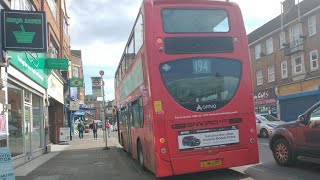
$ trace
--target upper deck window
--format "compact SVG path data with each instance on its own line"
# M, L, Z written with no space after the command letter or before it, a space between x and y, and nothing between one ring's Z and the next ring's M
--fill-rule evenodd
M167 33L214 33L229 32L229 22L228 15L227 11L220 9L162 9L162 18L164 31Z

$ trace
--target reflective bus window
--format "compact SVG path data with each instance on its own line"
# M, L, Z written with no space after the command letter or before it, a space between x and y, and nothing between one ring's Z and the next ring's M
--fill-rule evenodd
M133 102L132 105L132 111L133 121L134 127L143 127L143 113L142 100L143 99L139 98Z
M241 76L241 62L235 60L220 58L190 58L181 60L171 61L160 64L160 69L163 81L170 94L178 104L189 110L199 112L207 112L216 110L221 108L231 101L238 88Z
M209 33L216 32L214 33L225 32L229 32L229 22L228 15L227 11L219 9L162 9L162 18L164 31L168 33Z
M140 49L143 44L143 23L142 14L140 14L136 23L135 28L135 51L136 55L138 53Z

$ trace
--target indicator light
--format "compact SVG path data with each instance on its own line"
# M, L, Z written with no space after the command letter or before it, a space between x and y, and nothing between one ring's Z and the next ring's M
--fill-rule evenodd
M161 144L165 143L165 139L164 138L160 138L160 143L163 143Z
M161 44L163 42L161 38L157 38L156 42L157 40L157 43Z
M252 134L255 132L254 128L251 128L250 130L250 134L251 132Z

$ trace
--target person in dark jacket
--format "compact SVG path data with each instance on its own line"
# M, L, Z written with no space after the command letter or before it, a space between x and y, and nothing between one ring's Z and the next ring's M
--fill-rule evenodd
M78 125L79 138L82 139L83 139L83 132L85 128L82 121L80 121L80 123Z
M97 134L98 126L96 122L95 124L94 120L92 124L91 123L91 128L93 131L94 139L97 140Z

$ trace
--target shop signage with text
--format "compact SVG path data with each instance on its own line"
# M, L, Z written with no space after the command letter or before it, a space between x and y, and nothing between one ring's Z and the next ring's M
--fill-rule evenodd
M11 65L20 71L34 81L40 85L45 88L49 87L48 86L47 77L48 79L48 73L45 69L45 59L46 57L44 53L40 53L22 52L9 52L9 55L13 58L9 61L10 65Z
M7 10L1 9L1 20L2 18L1 24L2 30L3 46L4 50L24 51L41 52L47 52L47 25L45 12L33 11L27 11Z
M49 69L65 70L68 70L68 59L54 58L47 58L46 61L46 68Z

